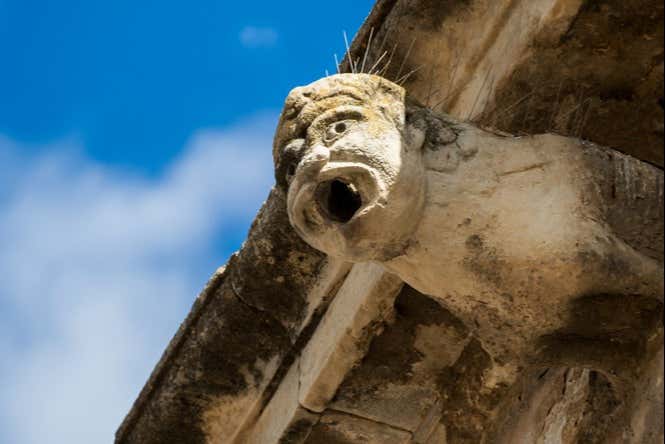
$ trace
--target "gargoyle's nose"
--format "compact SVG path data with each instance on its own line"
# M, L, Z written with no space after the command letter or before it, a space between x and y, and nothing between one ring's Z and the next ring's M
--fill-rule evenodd
M303 157L298 167L297 175L301 177L305 180L315 179L321 170L330 160L330 151L327 147L320 145L316 145Z

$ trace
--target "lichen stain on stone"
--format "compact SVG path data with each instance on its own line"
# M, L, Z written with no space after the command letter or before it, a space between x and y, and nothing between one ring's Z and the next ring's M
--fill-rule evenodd
M203 429L207 437L206 444L225 444L234 433L242 424L247 415L260 400L264 385L265 375L275 374L279 361L278 357L274 357L268 362L258 359L250 366L245 365L240 368L240 373L244 380L245 389L241 392L236 394L217 397L207 403L207 407L202 416Z
M255 223L242 254L238 259L231 273L231 280L235 290L243 301L258 310L263 311L277 320L287 329L292 340L296 338L307 309L306 293L302 289L313 286L319 271L325 262L325 256L307 245L294 231L289 223L283 194L275 189L256 221L266 221L266 223ZM275 276L289 277L282 280L275 280ZM266 288L272 289L266 293Z
M407 286L396 299L394 317L373 340L367 354L360 365L348 375L338 391L334 406L383 418L400 418L400 409L409 408L409 415L401 414L401 428L417 425L419 415L421 421L437 401L435 382L436 375L444 369L453 365L468 342L468 332L462 322L444 309L439 303ZM402 402L403 408L398 407L397 402Z
M487 428L487 423L495 409L509 388L501 383L483 390L486 375L493 365L490 356L474 338L467 346L454 366L444 369L437 379L438 386L442 399L447 400L443 405L441 423L446 425L449 441L461 444L476 444L481 442Z
M503 280L503 276L509 265L501 256L498 249L486 246L482 236L478 235L471 235L466 242L466 246L469 251L470 255L463 259L464 266L472 272L481 280L489 283L497 288L501 287Z
M245 416L255 402L259 394L256 389L252 389L243 394L232 396L225 396L215 399L208 408L202 415L202 428L206 436L206 444L227 444L228 440L242 423Z

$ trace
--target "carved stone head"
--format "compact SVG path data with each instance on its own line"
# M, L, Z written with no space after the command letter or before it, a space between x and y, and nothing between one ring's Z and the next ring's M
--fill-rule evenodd
M342 74L325 78L308 86L294 89L287 98L275 139L273 151L277 182L287 193L288 214L292 225L306 242L329 255L351 261L387 260L400 253L418 223L424 204L425 184L421 151L424 137L421 130L407 128L406 120L405 90L399 86L380 77L363 74Z

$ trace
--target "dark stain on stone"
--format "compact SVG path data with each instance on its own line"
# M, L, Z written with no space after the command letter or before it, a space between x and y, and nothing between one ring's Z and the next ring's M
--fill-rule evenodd
M596 176L594 183L587 188L584 199L589 208L600 208L602 212L602 219L606 221L614 234L639 252L660 262L663 260L664 232L662 194L665 187L663 171L655 167L628 156L587 143L582 146L585 162L590 171L603 171L602 176Z
M357 444L358 441L351 441L342 433L334 429L333 424L328 424L318 423L313 429L311 433L305 442L307 444Z
M499 289L503 281L503 274L508 266L505 260L502 259L497 249L486 245L482 237L478 235L471 235L466 242L466 246L469 251L470 255L465 258L463 263L466 268L477 276L481 280L491 284Z
M215 296L216 301L210 305L183 346L176 361L167 371L160 389L147 404L131 430L116 442L150 444L177 442L185 444L203 443L205 438L202 428L203 415L220 396L237 395L247 388L245 369L259 381L265 377L255 365L258 360L267 361L284 353L290 346L287 333L283 326L270 317L250 308L238 300L228 286L223 286Z
M480 251L483 247L484 243L480 235L472 235L467 239L466 244L467 248L473 251Z
M325 257L304 244L291 229L285 211L284 195L277 190L272 193L253 224L248 239L240 253L229 262L224 282L206 296L206 305L193 319L189 319L178 345L167 350L168 365L164 365L148 384L154 388L143 396L128 417L133 419L117 434L116 443L160 444L164 443L203 444L206 438L203 428L203 417L221 396L235 396L247 389L247 372L259 384L272 375L264 375L261 368L256 367L257 361L283 360L291 352L306 309L305 295L316 280ZM283 276L283 282L275 282L275 276Z
M423 359L422 354L414 346L418 325L444 325L455 329L461 337L466 336L466 328L460 320L442 307L433 299L418 292L410 287L405 286L395 302L395 321L386 326L382 333L374 338L367 354L361 363L348 375L338 391L337 398L351 401L371 395L377 388L387 384L398 384L407 382L411 378L412 366Z
M629 264L623 259L617 255L611 254L604 254L602 255L592 250L585 250L583 249L578 252L576 256L576 260L581 270L593 271L596 275L607 276L609 277L625 275L630 269Z
M612 335L617 341L621 338L628 340L643 338L660 325L663 312L663 303L650 297L638 295L606 294L596 294L582 297L572 302L570 307L571 319L567 328L571 332L587 336L603 336Z
M269 200L263 216L259 215L250 232L246 245L231 272L231 278L234 288L243 301L259 310L270 314L287 328L294 342L307 308L306 295L301 288L307 288L315 282L321 268L325 263L325 255L311 248L295 233L288 220L284 195L280 192L273 191L274 198ZM270 223L259 222L269 217Z
M279 441L279 444L299 444L304 443L307 438L310 434L314 425L314 421L310 419L301 419L289 426L289 427Z
M445 147L450 146L456 142L462 129L457 128L456 123L448 120L430 109L419 103L414 97L407 95L406 103L407 107L406 121L408 125L415 127L425 133L425 140L423 144L423 149L433 151L437 151Z
M492 390L481 390L484 372L492 367L492 360L478 340L473 339L467 346L454 366L448 368L441 372L437 380L441 398L445 400L442 412L441 423L446 425L449 442L454 442L460 444L476 444L481 442L493 411L497 406L509 388L503 385L498 386Z
M663 303L648 296L625 294L597 294L582 297L570 303L568 310L571 316L566 326L558 331L539 339L539 354L533 358L539 363L554 366L585 367L613 375L618 383L636 378L640 367L640 357L645 356L649 339L662 327L663 311ZM633 365L627 366L627 361Z
M290 369L295 360L300 354L313 335L340 287L344 282L347 276L344 276L329 292L323 299L312 314L310 320L302 329L297 339L289 351L284 357L280 366L262 394L262 405L260 411L262 412L279 387L280 384Z
M608 442L608 432L612 430L617 422L616 416L619 411L621 404L610 381L602 374L602 373L591 371L589 377L589 393L587 397L581 423L576 427L579 432L577 442L588 444L604 444Z

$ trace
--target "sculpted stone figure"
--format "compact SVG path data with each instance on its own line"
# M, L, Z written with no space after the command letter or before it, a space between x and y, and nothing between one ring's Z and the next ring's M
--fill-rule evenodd
M293 226L306 242L331 256L354 262L375 261L422 293L433 296L472 327L496 359L548 348L564 361L566 352L553 352L560 338L595 327L581 325L592 310L584 301L593 300L628 308L636 300L663 303L662 220L663 171L620 153L576 140L554 135L515 137L495 134L455 120L412 102L403 88L383 78L362 74L341 74L293 90L287 99L275 140L274 153L277 181L287 194L288 215ZM576 359L603 360L594 352L577 350Z

